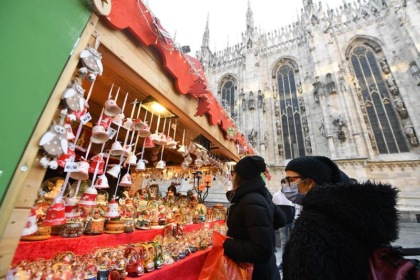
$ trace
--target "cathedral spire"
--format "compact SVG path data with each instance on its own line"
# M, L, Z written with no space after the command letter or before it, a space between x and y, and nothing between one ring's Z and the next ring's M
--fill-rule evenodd
M206 26L203 36L202 43L202 48L209 48L209 14L208 12Z
M254 28L254 24L253 13L250 6L250 0L248 0L248 7L246 15L246 23L247 31L250 30L252 31Z
M303 7L306 8L310 6L312 6L313 2L312 4L312 0L303 0Z

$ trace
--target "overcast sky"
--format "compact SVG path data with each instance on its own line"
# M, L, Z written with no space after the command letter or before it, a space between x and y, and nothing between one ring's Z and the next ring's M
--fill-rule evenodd
M265 32L272 31L295 22L303 7L302 0L191 0L146 0L154 15L160 19L162 25L181 46L188 45L191 47L191 55L195 56L196 51L200 49L208 15L209 15L210 47L211 51L221 50L227 47L228 41L230 46L240 43L241 32L244 32L246 28L246 13L249 1L253 14L255 26ZM324 10L328 5L331 9L343 4L343 0L314 0L314 4L321 2Z

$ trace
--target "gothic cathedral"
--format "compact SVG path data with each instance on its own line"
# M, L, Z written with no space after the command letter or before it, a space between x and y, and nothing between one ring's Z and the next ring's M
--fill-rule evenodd
M257 154L263 156L269 164L273 179L268 185L272 191L276 191L288 160L305 155L323 155L332 158L349 176L358 180L377 180L393 184L400 189L399 206L403 220L420 221L420 0L371 0L352 2L343 1L343 5L334 9L325 8L309 0L303 0L303 8L298 21L264 34L254 26L252 10L249 1L242 41L221 51L212 52L209 47L209 37L208 18L201 49L197 54L207 75L208 86L247 137Z

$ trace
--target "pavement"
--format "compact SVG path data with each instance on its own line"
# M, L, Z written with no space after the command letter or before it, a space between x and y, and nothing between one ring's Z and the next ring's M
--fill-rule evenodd
M420 248L420 223L400 223L400 230L399 237L396 241L391 244L400 246L404 248ZM276 247L276 254L275 252L278 266L281 262L281 256L280 251L281 253L280 247ZM406 258L415 258L420 259L420 255L418 256L406 256ZM276 239L279 239L278 231L276 231Z

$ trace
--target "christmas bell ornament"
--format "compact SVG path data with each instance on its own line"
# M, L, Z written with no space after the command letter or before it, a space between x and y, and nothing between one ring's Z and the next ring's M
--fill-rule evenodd
M76 218L80 217L81 213L80 212L77 204L76 197L72 197L74 198L69 198L65 204L65 217L68 218Z
M122 113L119 114L114 117L113 116L112 123L118 126L122 126L123 122L124 118L125 120L125 115Z
M72 158L74 159L76 155L75 156L75 151L69 148L67 153L62 155L58 157L57 162L60 167L64 168L67 162L68 161Z
M139 136L144 138L145 137L150 137L151 135L150 128L146 122L144 122L143 125L143 127L138 130L138 134Z
M152 139L151 136L149 137L147 137L145 142L144 145L145 148L154 148L155 146L155 144L154 144Z
M114 197L108 204L106 212L103 216L103 217L108 218L117 218L120 216L119 211L119 206L117 201L116 201Z
M156 133L152 133L150 137L153 143L156 144L159 138L159 135Z
M105 107L104 114L107 116L114 117L118 115L122 112L121 108L117 105L116 101L112 99L108 99L105 103Z
M104 127L100 125L97 125L92 128L92 132L91 141L96 144L102 144L109 140L109 135Z
M105 128L105 130L108 130L112 121L112 118L107 116L103 115L98 124L99 125Z
M145 171L146 169L146 165L148 162L147 160L141 159L137 162L136 169L136 170L141 171Z
M36 207L32 207L26 224L24 229L23 230L21 235L24 236L30 235L38 231L37 221L36 212Z
M89 176L88 171L90 166L88 162L86 161L80 161L82 162L78 162L78 170L70 173L70 178L81 181L89 179Z
M146 126L148 125L144 123L144 122L137 118L138 119L134 119L133 122L132 126L133 130L138 131L142 129Z
M127 187L131 187L132 183L131 175L128 173L127 173L121 178L121 182L120 180L119 186Z
M57 203L57 201L52 204L48 209L46 215L46 216L42 224L44 226L54 226L61 225L66 223L65 210L65 206L59 199Z
M107 177L106 178L105 174L101 174L103 175L98 176L95 183L94 187L97 189L102 189L109 188L109 185Z
M173 138L169 136L168 135L167 140L166 148L174 150L177 148L177 144L178 142L173 140Z
M107 175L108 174L115 178L118 178L118 176L121 170L121 166L119 165L114 165L112 168L107 171Z
M97 190L92 186L91 186L87 188L82 195L79 201L79 205L82 206L86 206L90 207L91 206L95 206L96 204Z
M166 145L167 143L167 139L165 134L164 133L160 133L157 140L156 139L155 144L162 145Z
M137 161L137 157L136 156L132 151L126 161L126 164L131 165L129 166L133 166L136 165Z
M88 171L89 173L94 174L97 167L97 174L101 175L102 174L104 173L104 168L105 162L102 156L102 154L97 154L99 155L96 155L91 158L91 162Z
M123 127L128 130L131 130L133 124L133 120L130 118L126 118L124 122L123 123Z
M122 145L119 141L115 141L112 145L110 151L109 150L110 155L115 156L119 156L123 155L125 151Z
M166 165L165 161L161 160L159 161L158 162L156 166L157 169L165 169Z
M125 145L124 147L124 151L123 155L126 157L127 157L131 154L132 150L132 145Z

